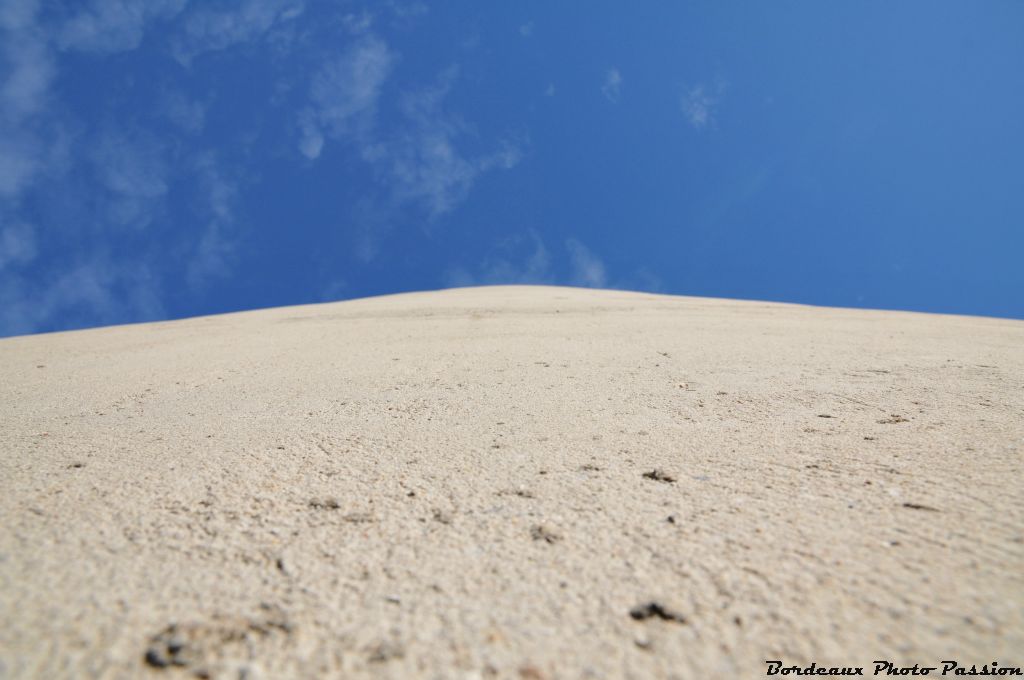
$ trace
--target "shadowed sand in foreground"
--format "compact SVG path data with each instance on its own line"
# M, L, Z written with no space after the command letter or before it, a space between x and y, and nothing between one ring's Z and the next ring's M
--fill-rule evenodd
M1024 321L824 308L546 287L492 287L411 294L194 319L0 340L0 677L410 678L759 677L768 658L794 665L869 665L874 658L909 664L1024 662Z

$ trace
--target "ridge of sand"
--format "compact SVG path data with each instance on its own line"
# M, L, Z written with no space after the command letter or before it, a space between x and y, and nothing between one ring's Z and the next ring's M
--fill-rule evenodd
M847 666L885 659L904 664L940 662L1024 664L1024 520L1021 486L1024 439L1024 321L824 308L546 287L491 287L426 293L0 340L0 677L431 678L761 677L765 659Z

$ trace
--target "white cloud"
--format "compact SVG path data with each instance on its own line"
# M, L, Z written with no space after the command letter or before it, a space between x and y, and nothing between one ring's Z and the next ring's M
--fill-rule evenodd
M41 145L31 132L23 131L14 128L0 131L0 197L16 197L28 186L35 175L40 171L42 164L42 152Z
M582 243L575 239L568 239L565 244L570 258L571 268L571 275L570 280L573 285L597 288L605 287L607 282L604 264L601 259L596 256Z
M320 301L327 302L336 301L344 299L347 295L351 295L351 289L348 283L344 279L336 278L330 280L327 284L321 287L320 293L319 297Z
M107 133L100 138L93 153L93 161L99 180L108 191L107 218L118 224L139 227L146 226L163 206L162 200L168 189L168 170L164 157L164 148L154 137L141 133L127 133L118 131Z
M49 329L59 319L60 328L72 328L88 325L107 324L158 319L166 316L159 300L159 285L147 266L140 264L115 262L102 252L95 252L91 256L52 266L48 277L36 278L33 283L18 275L0 275L0 335L28 333Z
M226 276L230 271L236 248L236 242L233 235L239 189L237 173L225 168L214 153L204 153L194 163L194 170L205 192L206 204L209 220L191 251L185 274L188 285L194 290L201 290L214 279Z
M549 83L546 88L544 92L545 96L552 97L556 94L556 89L554 83Z
M477 179L483 174L496 169L510 169L519 163L523 154L520 144L508 138L497 143L497 148L485 153L469 154L463 148L466 137L475 137L475 132L456 115L446 110L444 103L458 78L458 69L454 66L443 71L433 86L407 94L400 103L405 122L394 135L373 145L364 156L374 163L387 187L396 206L411 205L426 212L428 218L435 219L448 212L466 198Z
M660 293L664 291L664 287L660 277L647 267L641 266L623 280L616 282L616 287L623 290L642 291L656 293Z
M542 240L533 229L523 233L504 239L497 244L492 255L485 258L480 264L475 273L464 267L457 267L449 270L446 276L446 285L455 287L485 285L554 284L550 254Z
M15 266L31 262L36 256L36 246L35 231L32 226L22 222L18 222L11 225L0 228L0 273L9 266Z
M164 92L160 99L158 107L163 116L182 131L191 134L196 134L202 131L204 126L207 107L203 102L191 99L178 89L169 89Z
M389 9L396 24L401 27L408 27L421 17L425 15L429 12L429 7L424 3L417 0L412 2L402 2L390 1L385 4Z
M161 146L152 138L144 135L132 137L118 133L110 133L99 142L95 158L98 170L106 187L114 193L151 198L162 196L167 190L167 184L164 177L165 169L161 156Z
M93 0L82 4L76 13L64 21L57 34L59 48L108 53L135 49L141 43L147 23L153 20L174 18L184 7L188 0Z
M37 2L14 2L3 6L0 16L0 73L5 74L0 84L0 198L15 198L28 187L36 175L43 170L51 148L40 135L40 116L48 104L50 86L55 75L55 65L51 51L47 46L45 33L36 23Z
M289 21L297 18L303 14L305 10L305 6L300 2L295 2L290 6L286 6L284 10L283 9L277 18L281 21Z
M605 287L607 283L606 271L603 262L579 240L572 238L565 241L565 257L568 261L566 266L560 266L565 260L554 262L550 252L537 232L532 230L507 238L497 243L491 253L483 259L475 271L464 267L456 267L447 271L445 283L450 286L533 284L564 284L588 287ZM559 275L559 271L568 271L568 277Z
M138 126L148 112L164 118L186 133L199 133L205 124L206 103L187 98L180 90L168 90L152 104L156 108L128 121L116 118L98 132L60 100L54 86L62 52L85 51L104 54L137 48L155 22L172 20L184 7L187 0L88 0L56 4L33 0L0 0L0 335L52 329L160 318L164 313L160 303L161 277L172 271L196 291L230 270L235 249L237 174L192 155ZM208 4L193 3L194 10L172 47L188 56L262 36L301 13L302 3L267 0L241 0L233 10L216 11ZM182 229L159 251L144 243L127 258L121 253L119 225L141 227L163 216L171 185L181 179L184 171L193 173L203 194L196 227ZM44 200L55 208L39 223L26 218L25 206ZM67 195L44 196L42 192L65 171L72 180Z
M317 158L321 155L325 142L323 134L315 122L308 120L303 120L301 124L302 130L302 135L298 143L300 152L309 159L313 160Z
M534 24L531 20L519 27L519 32L521 36L528 38L533 36L534 30Z
M69 150L73 137L61 123L42 117L34 118L12 125L0 122L0 202L6 200L15 202L42 177L59 175L70 163Z
M617 68L611 68L607 73L601 89L603 95L610 101L614 103L619 101L623 80L621 73Z
M393 146L388 162L394 192L400 201L420 201L425 205L430 216L435 217L449 211L453 205L466 195L478 172L477 166L456 151L446 130L438 128L431 130L423 130L409 135L400 143Z
M377 128L375 119L382 88L397 59L385 43L371 34L361 38L342 56L326 63L313 78L310 89L310 105L299 113L299 151L311 160L319 157L328 138L349 142L372 169L386 199L360 208L356 220L367 223L360 236L359 252L365 260L375 255L374 234L384 229L397 213L410 206L420 209L432 220L450 211L464 199L479 176L493 169L511 168L521 160L522 152L519 145L509 140L499 142L496 149L479 155L465 154L459 146L469 129L458 117L447 112L443 105L459 74L455 67L445 70L433 86L407 93L399 102L401 119L386 136Z
M356 201L350 213L351 217L352 240L354 245L354 255L365 264L371 262L378 254L380 238L390 229L393 209L374 197L366 196Z
M211 7L207 4L196 4L195 9L190 11L185 20L184 33L175 40L173 50L176 57L180 62L187 65L197 56L207 52L222 50L237 44L257 39L268 33L275 24L291 21L301 15L305 4L299 0L242 0L236 6L228 8Z
M724 88L724 84L718 84L712 94L703 84L698 84L682 96L680 106L685 117L694 128L699 130L715 123L714 113Z
M337 138L365 134L371 125L381 87L390 73L396 57L384 42L371 35L361 39L342 55L325 63L312 79L309 96L310 105L299 114L300 137L299 149L307 158L314 159L320 155L327 135Z
M14 25L3 27L3 53L7 75L0 88L0 104L3 118L9 121L17 121L36 113L44 106L50 85L55 75L55 68L52 56L39 29L33 26L29 27Z
M202 290L213 278L222 278L230 272L230 262L235 250L235 244L225 236L223 226L215 221L208 224L189 259L186 272L186 283L194 290Z
M347 14L342 19L349 32L355 35L363 34L369 31L373 23L373 16L368 12L364 10L358 14Z
M212 152L200 155L195 164L195 169L207 196L208 208L213 218L223 223L233 222L235 215L235 209L239 190L237 180L231 179Z
M414 202L425 208L429 217L435 218L449 211L466 196L479 175L493 169L509 169L521 161L522 153L519 146L510 141L504 141L496 151L475 157L464 154L458 149L458 141L465 131L465 127L458 118L447 113L442 105L457 77L457 71L452 67L443 73L436 86L406 95L402 108L407 121L405 129L394 138L372 147L370 156L378 166L384 168L393 194L399 202Z
M36 14L39 10L40 0L7 0L2 4L0 4L0 27L7 29L23 29L29 27L34 23Z

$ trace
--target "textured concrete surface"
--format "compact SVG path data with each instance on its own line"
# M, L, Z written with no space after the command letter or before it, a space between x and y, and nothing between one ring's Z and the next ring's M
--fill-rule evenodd
M943 659L1022 666L1024 645L1024 322L539 287L499 287L423 293L169 322L0 340L0 677L301 678L620 678L764 677L765 659L859 666L877 659L932 665Z

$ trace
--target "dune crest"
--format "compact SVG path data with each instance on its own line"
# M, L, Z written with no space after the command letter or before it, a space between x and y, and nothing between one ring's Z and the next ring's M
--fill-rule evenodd
M877 658L904 664L1019 662L1024 643L1024 469L1024 321L823 308L564 288L511 286L451 290L0 340L0 462L0 676L11 677L689 677L760 677L769 658L792 665L870 665Z

